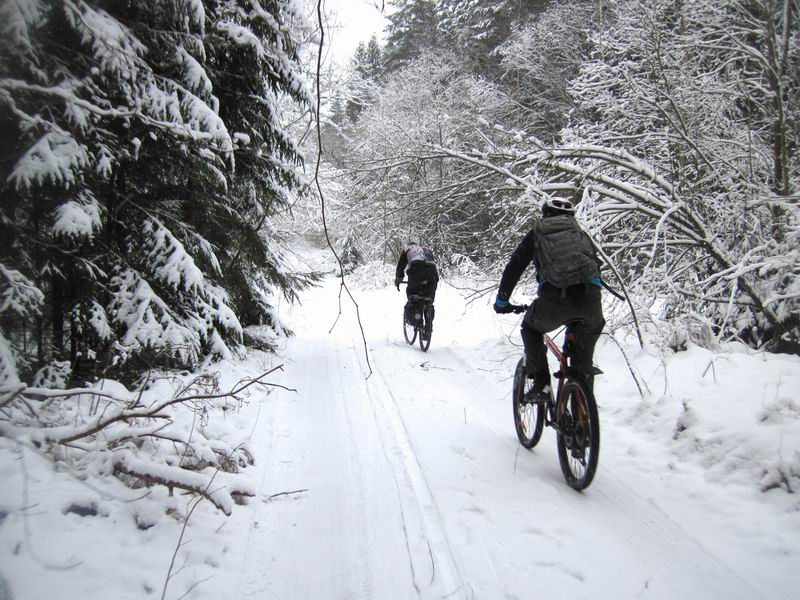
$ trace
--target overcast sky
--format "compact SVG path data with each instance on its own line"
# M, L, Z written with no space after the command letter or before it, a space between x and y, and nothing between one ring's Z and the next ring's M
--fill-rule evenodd
M330 59L344 65L353 54L359 42L367 43L374 33L381 40L383 27L388 23L380 10L383 0L324 0L325 12L331 15L334 29L329 32L330 46Z

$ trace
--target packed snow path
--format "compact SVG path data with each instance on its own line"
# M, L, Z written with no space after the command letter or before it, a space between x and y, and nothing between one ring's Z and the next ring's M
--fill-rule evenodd
M759 543L759 523L745 523L740 515L753 514L757 505L728 506L726 493L704 493L702 479L690 471L683 479L662 480L661 472L676 469L657 447L649 456L647 441L616 425L601 400L601 449L598 475L589 490L578 494L565 485L559 468L554 436L549 428L533 453L519 447L513 428L508 390L516 355L503 334L517 329L486 311L482 314L491 335L475 330L458 295L444 285L439 291L433 341L428 354L404 343L400 323L404 295L388 289L356 293L370 349L371 377L352 306L343 299L343 314L329 334L338 312L336 281L307 293L291 315L296 334L280 353L286 368L279 381L298 390L273 394L263 405L254 437L259 458L258 491L236 598L278 599L551 598L757 599L793 590L790 558L777 542L773 557L753 547L768 548L769 531ZM601 367L624 378L625 363L611 364L610 349ZM675 489L675 481L699 481L696 489ZM599 395L612 388L599 384Z

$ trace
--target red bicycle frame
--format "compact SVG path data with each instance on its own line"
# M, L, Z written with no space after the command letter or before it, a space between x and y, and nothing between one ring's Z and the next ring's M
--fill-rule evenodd
M559 370L556 374L556 376L559 380L558 385L558 392L555 397L559 397L563 391L563 387L568 366L567 357L562 350L557 344L549 335L545 334L544 339L546 344L550 350L555 356L559 364ZM567 333L567 340L571 334Z

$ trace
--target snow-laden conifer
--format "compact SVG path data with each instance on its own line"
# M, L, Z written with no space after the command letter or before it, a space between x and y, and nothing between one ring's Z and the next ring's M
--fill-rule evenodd
M22 279L40 298L41 310L22 321L20 313L3 313L4 334L22 369L56 360L93 365L95 371L128 364L133 373L146 360L148 365L193 366L207 355L229 356L241 343L242 325L261 322L282 329L272 308L278 293L293 297L295 287L308 282L282 267L277 238L267 232L270 217L289 202L290 190L302 188L299 148L284 130L283 116L286 103L307 103L311 95L295 54L306 24L295 2L286 0L273 3L194 0L118 3L66 0L60 3L12 2L3 4L0 62L0 135L9 142L0 165L4 198L0 228L4 241L0 263L4 272L20 275L4 278L8 297L17 297Z

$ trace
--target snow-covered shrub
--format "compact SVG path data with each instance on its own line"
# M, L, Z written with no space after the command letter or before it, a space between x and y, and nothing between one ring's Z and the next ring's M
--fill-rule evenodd
M33 387L49 389L66 389L72 370L71 365L69 361L52 361L54 362L43 367L34 375L33 382Z
M352 284L355 289L376 289L386 287L394 282L395 274L395 266L374 260L360 266L353 271L348 278L348 283Z
M692 343L705 348L713 349L718 346L713 324L707 319L695 314L677 315L673 318L665 320L656 318L650 321L658 326L658 330L653 337L655 342L660 346L668 348L674 352L687 350Z
M334 248L340 260L345 273L349 273L356 269L359 265L363 263L363 258L357 244L356 240L350 236L343 236L336 239L334 244Z
M57 369L68 369L70 363L63 363L43 372L40 378L41 387L3 385L0 394L4 410L0 414L0 434L8 438L33 442L39 450L65 467L80 469L95 476L114 475L132 487L161 485L204 497L225 513L230 514L236 497L253 496L253 487L235 474L253 464L254 458L247 444L247 439L226 425L226 413L238 410L246 400L251 386L267 387L266 373L254 379L239 381L232 390L224 391L219 386L219 374L209 372L186 377L147 376L138 389L130 390L114 380L100 380L91 387L63 389L65 374Z
M459 277L472 279L482 277L484 274L481 268L476 264L474 260L467 256L457 253L450 256L450 270Z

